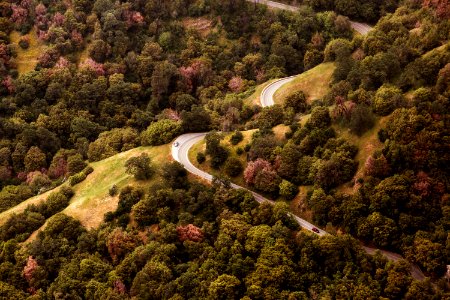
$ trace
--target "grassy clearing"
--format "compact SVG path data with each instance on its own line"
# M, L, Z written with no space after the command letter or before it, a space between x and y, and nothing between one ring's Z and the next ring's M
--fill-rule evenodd
M332 125L338 136L346 139L350 143L358 147L359 150L355 158L358 163L358 169L355 178L363 177L364 173L364 166L366 161L369 156L373 154L377 150L381 150L384 144L378 140L378 131L386 126L389 116L383 117L377 119L375 124L373 128L365 133L360 137L352 133L346 128L336 124ZM339 189L339 191L348 193L352 193L354 191L353 187L347 184L343 184Z
M274 93L274 102L277 104L282 104L285 98L291 94L297 91L303 91L307 95L308 103L310 103L314 100L322 98L329 92L332 75L335 69L335 63L322 63L314 68L303 73L299 75L292 81L284 85L278 90Z
M43 53L44 53L47 47L43 42L39 40L37 36L36 29L34 28L26 35L29 39L30 43L29 49L22 49L18 44L22 36L19 32L13 31L10 36L11 42L16 45L17 52L17 56L16 60L17 64L17 70L19 74L23 74L28 72L33 71L38 61L38 57Z
M131 157L140 155L142 153L147 153L151 159L157 171L163 163L171 160L170 145L165 145L156 147L140 147L116 155L101 161L90 164L94 168L94 172L89 175L86 180L74 187L75 194L67 208L62 212L79 220L87 228L93 228L99 226L103 220L103 215L107 212L115 210L118 203L118 196L111 197L108 192L111 186L115 184L120 189L127 185L136 186L146 186L150 183L161 179L155 174L152 179L145 181L137 181L131 176L125 173L125 161Z
M289 132L290 130L289 126L283 125L285 124L280 124L273 128L273 131L275 135L276 139L284 142L286 140L285 133Z

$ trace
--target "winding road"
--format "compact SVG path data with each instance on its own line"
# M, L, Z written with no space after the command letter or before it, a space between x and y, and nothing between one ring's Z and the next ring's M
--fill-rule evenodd
M213 181L213 176L195 167L189 159L188 155L190 148L203 139L207 133L188 133L180 136L173 142L171 150L172 156L175 160L183 164L187 171L208 181ZM297 76L291 76L285 78L279 79L266 86L261 93L260 100L263 107L274 105L274 101L273 96L278 89L285 84L293 80ZM321 236L327 235L328 233L307 221L291 213L289 213L298 223L302 228ZM404 258L398 254L383 250L364 246L361 247L369 254L373 254L379 250L383 256L392 261L398 261ZM288 5L272 1L258 0L256 2L260 4L264 4L274 8L292 11L296 11L298 7ZM363 35L367 34L371 29L370 25L351 21L351 25L353 29ZM411 264L411 274L414 279L419 280L424 280L425 276L417 265ZM274 203L273 201L265 198L261 195L250 190L246 189L253 194L256 201L260 203L265 202ZM235 184L231 183L231 187L237 189L245 189ZM247 1L254 2L256 1L249 0Z
M201 170L197 168L193 165L189 159L188 154L191 147L203 139L207 133L190 133L179 136L174 142L171 149L172 157L183 165L187 171L199 177L208 181L212 181L213 177L212 175ZM313 228L317 228L318 232L314 232L321 236L328 233L318 228L309 222L293 214L290 214L298 223L301 227L314 233ZM250 191L253 195L256 201L260 203L264 202L268 202L274 205L274 202L253 191L246 189L246 190ZM245 189L242 187L231 182L231 187L237 189ZM272 97L273 93L269 96Z
M265 5L272 8L284 10L296 12L299 8L299 7L273 1L265 0L248 0L246 1L251 2L255 4L260 4ZM367 24L353 21L350 21L351 28L363 35L367 34L372 28L372 27Z

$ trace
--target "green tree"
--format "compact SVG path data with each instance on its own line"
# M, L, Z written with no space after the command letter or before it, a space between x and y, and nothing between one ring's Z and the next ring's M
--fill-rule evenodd
M376 113L382 116L386 116L392 112L397 108L401 107L405 105L405 101L401 91L399 88L392 86L383 86L376 92L373 104L373 108Z
M289 95L285 100L283 107L286 109L289 107L292 107L296 113L302 112L302 113L306 111L308 106L307 103L307 98L304 92L302 91L298 91L294 93Z
M280 194L283 197L288 200L291 200L297 195L298 191L298 187L292 183L286 180L282 180L282 181L279 186Z
M187 175L187 171L185 170L183 165L177 162L171 162L163 165L161 169L161 175L166 182L174 189L178 189L187 187L188 186Z
M331 119L329 111L327 107L318 106L313 109L311 113L311 117L307 120L306 127L309 128L323 128L328 127L331 123Z
M224 170L227 175L231 177L235 177L241 174L243 170L243 166L241 162L238 158L232 157L231 157L227 159L224 165Z
M69 157L67 160L67 170L72 174L74 174L82 171L87 165L87 164L83 159L82 155L77 153L77 154L70 156Z
M151 165L151 160L147 153L143 153L139 156L133 157L127 160L125 164L126 169L126 173L133 175L135 179L140 180L145 180L150 178L154 174L154 170L152 166Z
M46 167L46 156L38 147L32 146L27 152L24 159L25 167L26 171L28 172L41 169Z
M153 146L165 144L170 142L174 138L181 133L181 129L182 127L180 122L175 121L167 119L163 119L153 123L141 134L141 143L144 145L153 145Z

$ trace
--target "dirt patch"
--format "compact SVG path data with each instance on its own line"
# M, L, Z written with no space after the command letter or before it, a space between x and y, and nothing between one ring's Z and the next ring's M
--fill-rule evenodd
M188 29L192 29L198 32L199 32L202 37L205 37L211 32L212 28L212 20L211 20L204 18L186 18L182 20L183 25Z
M38 58L41 54L45 52L48 47L37 37L36 29L34 28L24 37L27 37L29 41L29 45L28 49L22 49L18 44L22 36L19 32L15 31L11 32L10 37L11 41L15 46L17 50L17 55L16 59L17 65L17 70L20 74L24 74L28 72L33 71L38 62Z

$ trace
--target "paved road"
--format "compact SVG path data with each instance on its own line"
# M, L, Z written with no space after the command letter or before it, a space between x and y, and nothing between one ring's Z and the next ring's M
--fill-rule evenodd
M213 176L195 167L191 162L188 157L189 149L194 145L205 137L206 133L190 133L179 136L173 143L171 151L174 159L184 165L185 169L189 172L202 178L208 181L212 181ZM313 232L312 229L317 227L307 221L292 214L291 215L299 224L303 228ZM274 202L266 198L259 194L249 190L253 195L256 201L260 202L258 203L267 202L273 204ZM230 187L237 189L246 189L242 187L232 183ZM316 229L319 231L318 235L322 236L327 234L326 232L320 229Z
M191 147L203 139L207 133L188 133L180 136L173 142L171 150L172 156L174 159L184 165L185 169L189 172L202 178L208 181L212 181L213 176L195 167L189 159L188 154ZM260 98L262 106L273 105L273 95L277 89L292 79L292 77L278 80L270 84L263 90ZM403 259L400 255L388 251L363 246L363 248L368 254L373 254L378 250L389 260L396 261ZM329 234L325 231L320 229L316 226L305 220L293 214L289 214L298 222L298 224L303 228L312 232L312 228L317 228L319 231L318 235L323 236ZM416 265L411 265L411 274L414 279L420 280L424 280L425 276ZM261 195L250 190L257 202L261 203L266 201L272 204L275 202L265 198ZM236 189L241 189L242 187L232 183L231 186Z
M190 133L179 136L173 143L171 151L174 159L184 165L187 171L208 181L212 181L213 176L195 167L190 161L188 156L189 150L195 144L203 139L207 133ZM292 76L277 80L265 87L260 96L261 105L264 107L274 105L273 95L281 86L293 80L296 76ZM389 260L396 261L403 259L403 257L398 254L387 251L374 248L363 246L363 248L368 254L373 254L378 250ZM298 224L303 228L312 232L313 227L319 229L318 235L323 236L328 234L326 231L322 230L305 220L293 214L289 214L298 222ZM272 7L294 11L298 8L296 7L287 5L271 1L259 0L258 2ZM371 27L365 24L355 22L351 22L354 29L363 35L370 31ZM425 276L416 265L411 265L411 274L414 279L420 280L424 280ZM249 190L253 195L256 201L260 203L264 202L275 203L272 201L259 194ZM243 189L245 188L232 183L230 187L237 189Z
M269 6L269 7L284 10L293 11L297 11L298 7L281 3L273 1L263 0L247 0L248 2L257 3ZM372 28L372 27L367 24L358 22L350 21L351 27L356 31L363 35L367 34Z
M270 84L264 88L262 92L260 98L262 108L263 107L271 106L274 105L274 99L273 97L275 93L280 87L289 82L293 80L297 76L292 76L284 78L275 81Z

